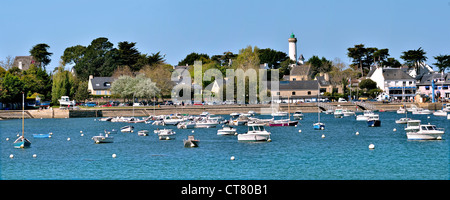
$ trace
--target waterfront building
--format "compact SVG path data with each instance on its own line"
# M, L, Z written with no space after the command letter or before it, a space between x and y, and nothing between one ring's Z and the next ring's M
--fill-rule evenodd
M89 91L91 95L111 95L111 90L110 92L111 85L113 81L112 77L95 77L92 75L90 75L89 78L88 87L88 91Z
M442 98L449 99L450 97L450 75L449 73L443 74L445 73L432 73L430 74L426 74L422 76L418 79L417 88L418 86L417 91L421 94L425 95L431 98L433 90L432 85L432 80L434 80L434 86L435 98L437 99Z
M403 95L406 100L412 100L416 93L417 88L416 87L416 80L411 76L407 72L407 68L393 68L373 67L368 74L367 77L377 83L377 87L384 91L376 99L382 100L386 99L397 100L401 100Z

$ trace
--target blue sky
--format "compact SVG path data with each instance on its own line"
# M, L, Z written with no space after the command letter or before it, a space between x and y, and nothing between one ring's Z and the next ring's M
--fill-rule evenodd
M117 47L117 43L121 41L136 42L138 50L143 53L154 53L161 51L169 64L175 65L191 52L206 53L210 55L221 54L227 50L235 53L248 45L255 45L261 48L270 48L288 53L288 38L292 31L298 39L298 54L303 54L306 59L314 55L323 56L329 59L339 58L346 63L350 63L350 59L346 56L347 48L362 43L369 47L389 48L391 56L400 59L401 52L421 47L427 52L428 64L434 63L433 55L450 54L450 0L342 0L338 1L330 0L299 1L279 0L229 0L225 1L203 0L180 1L176 0L157 1L117 0L101 1L80 0L76 1L44 0L36 1L2 0L0 4L0 60L4 60L6 56L28 55L32 46L39 43L46 43L50 45L49 51L53 52L52 61L47 68L52 69L57 66L65 48L80 44L86 46L95 38L106 37Z

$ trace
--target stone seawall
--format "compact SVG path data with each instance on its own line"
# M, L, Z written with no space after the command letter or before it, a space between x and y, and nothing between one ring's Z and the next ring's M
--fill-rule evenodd
M259 105L216 105L194 106L161 106L160 108L146 107L135 107L134 112L134 116L145 116L178 113L194 115L198 115L205 111L206 111L212 114L221 114L219 115L229 114L235 112L242 113L246 113L249 111L254 111L257 113L270 113L271 108L270 105ZM133 116L133 111L132 107L117 107L113 108L105 108L70 110L61 110L57 108L44 110L25 110L25 118L66 118L89 117L105 117L128 116ZM290 105L290 113L300 110L305 113L315 113L318 111L316 103L304 103L300 104ZM0 110L0 119L15 119L22 118L22 110ZM394 111L404 104L401 103L392 103L386 104L375 102L370 102L375 106L377 110ZM338 103L334 102L329 104L334 106L341 105L341 108L356 111L361 111L361 108L349 102L343 103ZM442 109L442 103L421 103L416 105L419 107L426 108L432 110ZM279 109L281 111L288 111L288 104L280 104ZM408 108L413 103L407 103Z

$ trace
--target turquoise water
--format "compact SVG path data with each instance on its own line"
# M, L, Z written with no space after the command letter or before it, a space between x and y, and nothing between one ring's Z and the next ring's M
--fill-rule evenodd
M334 119L333 115L322 115L321 120L326 123L326 131L314 131L312 125L317 118L317 114L306 114L299 127L266 127L272 134L272 143L238 143L236 136L217 136L216 131L220 128L204 129L195 129L194 136L200 140L200 148L184 148L182 140L191 134L192 129L182 130L171 127L178 133L175 140L161 141L151 132L158 127L145 124L135 124L135 133L116 133L114 143L104 144L95 144L91 138L106 129L119 128L128 124L95 121L91 118L49 119L25 119L27 137L33 142L30 149L13 149L13 142L16 138L17 133L21 132L21 120L8 120L0 121L0 179L149 179L153 180L194 179L315 179L449 179L449 139L450 121L443 117L413 115L413 118L429 122L447 130L441 141L408 141L403 130L403 125L395 124L394 120L403 116L392 112L380 113L381 127L367 127L366 122L355 121L354 117ZM53 132L52 138L40 139L31 137L33 133L47 133ZM137 136L137 130L148 129L152 134L146 137ZM246 127L240 126L237 132L242 133L246 131ZM374 151L367 148L372 142L375 146ZM235 156L235 160L231 161L230 156ZM8 158L10 154L14 155L13 159ZM117 158L112 158L112 154L116 154ZM84 136L79 135L82 130ZM357 130L360 134L354 135ZM320 138L323 133L326 137Z

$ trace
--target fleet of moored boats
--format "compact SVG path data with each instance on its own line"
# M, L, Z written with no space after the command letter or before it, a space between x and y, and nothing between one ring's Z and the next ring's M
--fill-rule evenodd
M141 119L133 117L108 117L99 119L99 121L121 122L134 123L144 123L156 126L175 126L179 129L212 128L222 124L222 128L217 130L217 135L237 135L237 141L254 142L271 142L271 133L264 128L266 126L297 126L304 116L300 110L293 113L294 121L290 120L290 113L286 112L277 112L272 114L273 119L261 119L257 117L255 112L251 111L247 113L231 113L229 121L220 116L213 115L207 112L203 112L198 116L176 114L153 116ZM434 125L429 124L421 124L421 120L415 120L407 117L409 111L414 115L425 114L432 114L436 116L445 116L450 120L450 104L447 104L443 109L434 112L414 106L408 108L400 107L397 111L398 114L405 114L406 116L395 121L397 124L407 124L405 129L407 139L414 140L440 140L445 132L443 128L438 128ZM370 110L365 110L361 115L356 115L354 111L344 110L339 106L333 111L326 111L325 114L334 114L335 118L341 118L351 116L355 116L357 121L366 121L369 127L376 127L381 126L381 121L379 115ZM119 131L112 129L93 137L94 143L110 143L114 142L114 135ZM171 129L165 128L161 129L157 128L154 132L160 140L170 140L175 139L176 132ZM14 142L14 148L26 148L31 146L31 142L24 137L24 129L22 126L22 135L18 134L18 138ZM185 147L199 147L199 140L195 139L193 135L189 135L183 142ZM325 123L320 122L320 118L321 112L318 112L318 121L313 124L313 130L325 130ZM247 126L249 130L245 133L239 133L231 126ZM134 128L131 124L121 127L120 132L133 132ZM33 134L33 138L51 138L51 133L47 134ZM138 136L146 136L150 135L148 130L138 130ZM275 119L275 117L280 117L280 119ZM287 119L283 118L289 115Z

